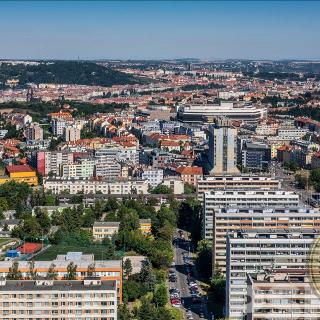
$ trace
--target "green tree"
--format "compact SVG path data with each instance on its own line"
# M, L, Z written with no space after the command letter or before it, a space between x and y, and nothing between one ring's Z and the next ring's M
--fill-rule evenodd
M154 304L155 302L156 307L164 307L168 301L168 298L167 289L163 284L159 286L155 289L155 290L153 298Z
M211 279L210 290L212 292L213 298L216 302L224 303L225 299L225 290L226 282L221 270L218 266L215 266L214 273Z
M140 281L145 284L146 288L150 291L152 291L154 290L155 282L155 277L152 271L152 267L150 261L148 260L144 260L142 264L142 267L140 273Z
M184 193L187 194L194 194L196 191L195 185L194 187L192 184L186 183L184 185Z
M90 277L94 277L96 273L95 264L93 263L89 265L88 264L87 272L87 276Z
M307 185L308 181L308 178L304 176L303 176L300 174L296 174L295 177L295 182L297 187L301 189L305 189Z
M51 225L51 221L47 211L43 210L39 209L41 208L36 208L35 211L35 215L36 219L39 224L41 228L43 233L46 234L49 232Z
M128 258L124 261L123 266L123 273L125 278L128 279L130 275L131 275L133 270L131 260Z
M154 320L157 313L157 309L156 309L155 305L148 300L147 299L143 299L140 307L138 311L138 320Z
M46 277L50 279L54 279L53 280L57 279L58 274L56 270L56 266L53 262L49 267Z
M28 261L29 270L28 273L28 278L30 279L34 279L38 276L37 271L35 268L35 262L33 261Z
M202 275L208 278L209 278L212 272L212 245L210 241L206 240L200 240L198 244L197 253L196 264L197 268Z
M19 269L19 262L17 261L13 261L12 265L9 269L9 271L7 275L7 279L12 280L18 280L22 279L22 274Z
M67 267L67 276L66 274L65 279L70 280L75 280L77 276L77 265L74 264L74 262L70 262Z
M173 194L173 192L171 188L165 185L160 184L154 188L149 192L152 194Z
M118 320L129 320L133 319L130 311L128 308L127 304L125 303L121 304L118 308Z

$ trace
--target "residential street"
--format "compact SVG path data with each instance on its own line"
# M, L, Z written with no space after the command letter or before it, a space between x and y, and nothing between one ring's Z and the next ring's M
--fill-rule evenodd
M176 273L177 278L176 282L169 282L169 288L177 288L180 292L182 306L184 314L184 318L189 320L196 319L194 320L203 319L211 319L207 313L206 306L204 302L204 298L202 297L201 292L200 286L198 282L195 278L194 265L192 259L189 259L189 251L190 241L181 238L178 233L177 239L175 242L175 264L174 269ZM193 288L197 288L198 294L192 293ZM194 287L190 286L195 281ZM189 275L189 285L188 282L188 273Z

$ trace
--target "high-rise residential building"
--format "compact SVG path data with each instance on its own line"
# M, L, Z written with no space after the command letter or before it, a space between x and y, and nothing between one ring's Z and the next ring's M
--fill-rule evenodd
M146 179L151 187L153 188L162 183L163 181L163 170L161 169L156 169L150 168L152 169L143 169L141 173L141 177L142 179Z
M36 153L35 154L37 171L44 176L46 176L50 173L51 173L55 175L59 175L60 173L60 166L64 164L68 164L73 162L74 158L72 152L66 151L40 151Z
M58 136L62 136L64 133L66 127L70 122L71 121L61 118L53 118L51 121L51 128L53 135Z
M24 320L35 320L42 319L46 320L61 319L94 320L117 320L117 285L115 280L102 280L99 278L86 278L83 280L52 280L48 279L36 280L12 280L0 279L0 318L3 320L11 320L15 319Z
M29 124L24 130L24 134L26 138L27 142L30 141L44 140L43 139L43 130L38 123L31 123L33 124Z
M305 269L309 258L310 248L315 240L319 235L319 230L298 228L300 229L272 229L239 231L231 234L227 238L227 261L226 284L226 316L231 319L240 320L245 319L247 310L247 275L265 270L298 269ZM290 317L285 317L281 319L290 319ZM303 319L298 317L293 319Z
M70 124L65 127L63 132L64 134L64 140L67 142L71 142L75 141L80 140L81 136L81 129L79 125L75 124Z
M228 234L233 234L239 230L262 229L266 229L275 230L281 228L291 229L294 228L314 229L320 231L320 212L317 210L304 207L269 207L259 206L251 208L243 207L232 208L232 207L219 208L214 211L212 219L212 225L207 229L206 238L213 241L213 266L220 268L222 272L225 272L226 262L226 239Z
M56 259L49 261L34 261L34 269L37 270L37 274L40 278L47 277L50 268L54 268L57 280L63 280L68 274L68 265L72 262L77 266L76 271L76 280L82 280L88 276L88 266L94 266L95 270L95 276L99 277L103 280L116 281L116 288L118 299L121 303L122 299L122 265L121 260L95 260L93 254L82 254L82 252L69 252L65 255L57 255ZM27 279L30 271L30 266L28 261L18 261L18 269L21 273L23 279ZM0 276L6 278L13 263L13 261L0 261Z
M281 184L279 180L273 177L267 176L265 175L239 174L237 175L221 175L207 176L197 181L197 196L199 201L203 201L203 195L205 192L214 191L219 189L228 190L237 189L235 190L264 189L268 189L272 190L281 188Z
M115 148L99 148L94 151L94 159L96 164L95 171L95 175L98 177L103 177L108 179L112 179L117 178L121 176L121 166L119 156L119 149Z
M315 292L311 283L307 270L301 269L279 269L275 270L268 270L263 272L247 275L247 292L246 319L251 320L265 320L304 319L315 320L320 318L320 298Z
M299 196L292 191L276 190L263 190L259 189L257 190L218 190L204 193L203 204L203 211L204 215L203 222L203 234L206 239L211 240L213 236L215 220L214 221L215 214L221 208L229 207L231 209L236 209L239 207L255 207L259 206L260 208L273 207L293 207L299 205Z
M236 128L231 127L230 121L225 118L218 118L215 124L209 126L209 144L208 159L211 170L210 173L213 174L231 174L240 173L236 165L236 138L237 132Z

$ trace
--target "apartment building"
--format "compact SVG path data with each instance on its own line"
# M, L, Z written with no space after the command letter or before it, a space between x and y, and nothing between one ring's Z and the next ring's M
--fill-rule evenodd
M72 262L77 265L76 274L76 280L82 280L88 276L88 266L94 266L95 270L95 276L101 278L101 280L115 281L116 284L118 300L122 302L122 265L121 260L95 260L93 254L84 254L81 252L69 252L65 255L57 255L56 259L49 261L34 261L34 269L37 270L37 274L40 278L46 277L49 269L53 267L56 272L57 278L59 280L63 280L67 275L67 267ZM6 278L10 268L12 267L13 261L0 261L0 277ZM28 261L19 261L19 266L18 268L22 275L23 279L28 279L30 269Z
M153 188L162 183L163 181L163 170L161 169L143 169L141 174L141 178L144 179L146 179L151 187Z
M120 225L120 222L102 222L98 221L94 223L93 228L93 238L97 241L101 241L105 238L107 237L111 238L114 235L118 233ZM139 219L140 229L142 233L142 234L147 235L151 233L151 219Z
M320 230L320 212L317 210L304 207L267 207L262 206L258 207L235 207L221 207L215 210L209 226L205 235L208 240L212 240L213 244L213 266L219 266L224 273L226 264L226 239L228 234L237 232L237 230L266 229L274 230L281 229L287 229L298 228Z
M242 189L246 190L253 189L271 189L269 190L278 189L282 186L281 185L280 181L273 177L261 175L238 174L240 175L221 175L207 176L197 181L197 194L198 200L203 201L203 193L213 191L220 189L228 190L233 189L241 190Z
M24 135L26 138L27 142L31 141L42 140L43 140L43 130L38 123L33 123L29 125L24 129Z
M307 271L303 269L278 269L275 271L267 271L259 273L247 275L247 294L248 298L246 312L248 320L277 320L296 319L315 320L320 318L320 300L318 295L314 291Z
M64 191L72 194L76 194L82 192L85 194L93 194L101 192L103 194L148 194L148 182L145 180L129 180L125 179L121 180L111 180L83 178L66 178L55 177L51 178L44 178L43 183L44 190L50 190L54 194L59 194Z
M64 128L63 132L64 136L64 140L67 142L71 142L79 140L81 137L81 130L80 126L74 123L75 124L68 125Z
M69 319L86 320L117 320L117 288L116 281L104 280L97 278L86 278L83 280L18 280L12 280L0 279L0 318L3 320L36 320L40 319L45 320Z
M60 118L53 118L51 121L51 128L53 135L57 136L61 136L64 134L65 130L66 127L71 123L70 120L68 120Z
M319 235L318 230L311 229L303 229L273 229L239 231L229 235L227 238L227 261L226 284L226 316L232 319L244 319L247 311L247 274L256 273L260 271L269 270L277 271L283 269L305 269L308 261L310 248L315 240ZM282 319L289 319L285 317Z
M203 214L204 212L203 227L204 237L207 239L211 239L213 235L213 229L215 212L220 208L228 207L236 209L238 207L258 207L256 206L265 207L293 207L299 205L299 196L292 191L276 190L215 190L217 191L206 192L204 193L203 202Z
M202 167L192 166L181 166L176 169L176 173L180 176L182 181L191 185L196 186L198 181L199 180L203 178L203 171Z
M94 176L95 166L95 161L88 159L80 159L79 161L75 163L63 164L60 166L60 173L61 177L66 178L82 178L80 177L87 178L92 177Z
M68 163L73 163L73 153L68 151L40 151L36 153L35 152L34 156L36 159L36 163L37 171L44 176L46 176L50 173L57 175L61 174L60 173L60 166L63 165L70 164Z

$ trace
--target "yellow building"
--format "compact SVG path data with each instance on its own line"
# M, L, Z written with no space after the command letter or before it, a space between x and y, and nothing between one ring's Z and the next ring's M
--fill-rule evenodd
M6 167L6 175L2 176L0 176L0 184L6 183L7 182L14 181L20 183L24 182L30 185L31 186L37 186L38 184L38 179L36 173L30 166L26 165L10 165Z

